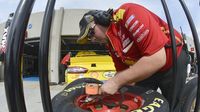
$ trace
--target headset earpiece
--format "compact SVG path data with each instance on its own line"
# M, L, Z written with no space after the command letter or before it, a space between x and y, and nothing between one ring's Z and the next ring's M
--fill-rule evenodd
M93 15L94 17L95 23L103 26L107 26L106 27L110 25L112 19L112 15L113 11L112 9L108 9L107 11L97 11L97 13Z

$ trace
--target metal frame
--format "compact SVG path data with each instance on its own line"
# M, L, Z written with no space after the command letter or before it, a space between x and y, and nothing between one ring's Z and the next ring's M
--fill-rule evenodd
M21 60L23 49L24 38L26 27L28 23L29 18L32 10L33 5L35 0L21 0L18 6L16 11L10 28L8 32L7 50L5 56L5 61L4 78L6 95L8 107L10 112L26 112L25 100L24 99L23 85L21 75Z
M179 0L180 3L185 13L189 23L193 36L196 50L197 58L197 63L199 67L200 65L200 47L199 40L195 25L194 24L193 20L187 7L184 1L183 0ZM173 25L171 19L169 11L166 3L165 0L161 0L165 13L168 23L170 31L170 34L172 42L173 61L173 66L174 66L173 70L174 74L177 74L177 63L176 54L175 56L176 52L176 47L174 46L176 46L174 33L173 29ZM176 89L178 84L176 83L180 82L178 80L178 75L174 75L174 82L177 82L172 85L174 85L173 88L173 99L176 99L177 98L177 94L174 93L177 93ZM178 102L177 102L174 100L171 103L170 111L172 112L176 111L180 111L181 110L176 110L177 106L178 106ZM198 81L197 96L200 96L200 69L198 69ZM199 97L197 97L195 108L195 112L198 112L199 109L199 105L200 101Z
M23 47L24 37L25 32L33 5L35 1L36 0L21 0L15 13L15 15L9 31L8 34L8 40L6 56L5 70L4 75L5 75L4 79L5 83L6 94L8 106L10 112L26 112L26 108L24 99L23 86L20 69L21 71L21 59ZM47 4L43 21L42 31L40 40L39 57L39 69L40 83L41 95L43 106L44 112L52 112L52 108L50 96L48 76L48 55L49 39L52 17L54 9L55 1L56 0L49 0ZM193 22L190 14L184 2L185 1L179 0L181 5L182 6L184 10L191 28L194 39L195 47L196 49L198 66L200 66L200 46L198 36ZM173 57L174 61L173 64L175 68L177 65L176 60L176 47L172 22L171 19L165 0L161 0L166 16L169 26L170 30L170 34L172 41ZM196 103L195 112L198 112L199 108L199 97L197 97ZM171 112L173 112L177 102L173 101L172 104ZM199 96L200 94L200 81L198 81L198 85L197 96ZM174 84L173 93L177 93L175 92L176 84ZM198 75L200 76L200 69L198 69ZM178 96L174 94L173 97L174 99ZM175 76L174 80L176 81L177 80L176 75ZM176 69L174 69L174 73L176 73ZM197 79L200 80L200 77Z
M200 45L198 36L197 31L192 18L190 13L184 1L183 0L179 0L180 3L185 13L189 23L192 33L194 39L195 49L196 47L197 62L198 67L200 67ZM198 69L198 80L197 95L195 96L200 96L200 69ZM199 97L196 97L196 101L195 110L194 112L198 112L199 109L200 99Z
M171 40L172 42L172 50L173 54L172 52L173 64L173 74L177 74L177 60L176 55L177 57L176 45L175 36L173 28L174 28L172 22L168 8L166 3L165 0L161 0L163 7L167 20L169 27ZM173 86L173 92L172 90L173 94L173 99L176 99L177 97L177 91L176 89L178 85L174 83ZM176 100L172 100L170 107L170 111L174 110L177 103ZM177 82L179 82L178 75L174 75L173 82L179 83Z
M48 71L48 57L49 45L49 41L51 25L52 17L54 9L55 1L56 0L48 0L47 6L46 7L45 14L43 20L42 30L40 39L39 52L39 66L38 71L39 69L40 83L40 87L41 95L43 106L43 108L44 112L52 112L52 107L50 93L49 88Z

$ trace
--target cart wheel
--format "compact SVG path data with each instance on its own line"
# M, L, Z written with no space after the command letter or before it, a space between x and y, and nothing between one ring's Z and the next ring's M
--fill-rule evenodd
M194 112L195 105L196 101L197 85L197 77L193 79L188 82L185 87L184 90L181 100L182 108L181 112Z
M122 95L118 93L114 95L104 97L101 102L95 102L87 104L83 103L84 99L88 96L85 95L85 84L90 82L95 83L103 83L95 79L94 80L90 78L89 79L85 78L81 79L76 82L69 84L70 87L67 86L64 90L55 96L52 101L53 109L54 112L105 112L106 110L112 112L141 112L169 112L169 107L168 103L164 97L160 94L157 92L153 90L147 90L143 88L135 86L125 86L126 89L127 87L127 91ZM122 105L116 105L114 104L119 104L120 100ZM105 101L107 103L101 103ZM111 104L115 106L110 106ZM123 101L122 99L123 96Z

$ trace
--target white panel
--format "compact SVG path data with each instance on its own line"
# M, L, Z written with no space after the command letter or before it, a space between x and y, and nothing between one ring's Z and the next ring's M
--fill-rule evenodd
M69 35L78 35L80 31L79 28L79 22L85 12L87 12L90 10L76 9L71 10L73 9L65 9L64 14L62 29L62 33L60 33L64 36Z

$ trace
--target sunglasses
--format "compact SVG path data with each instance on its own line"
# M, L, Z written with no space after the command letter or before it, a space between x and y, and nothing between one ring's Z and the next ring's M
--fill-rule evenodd
M94 31L96 24L92 24L94 25L90 27L87 35L88 39L88 40L92 40L93 36L94 38L95 32Z

